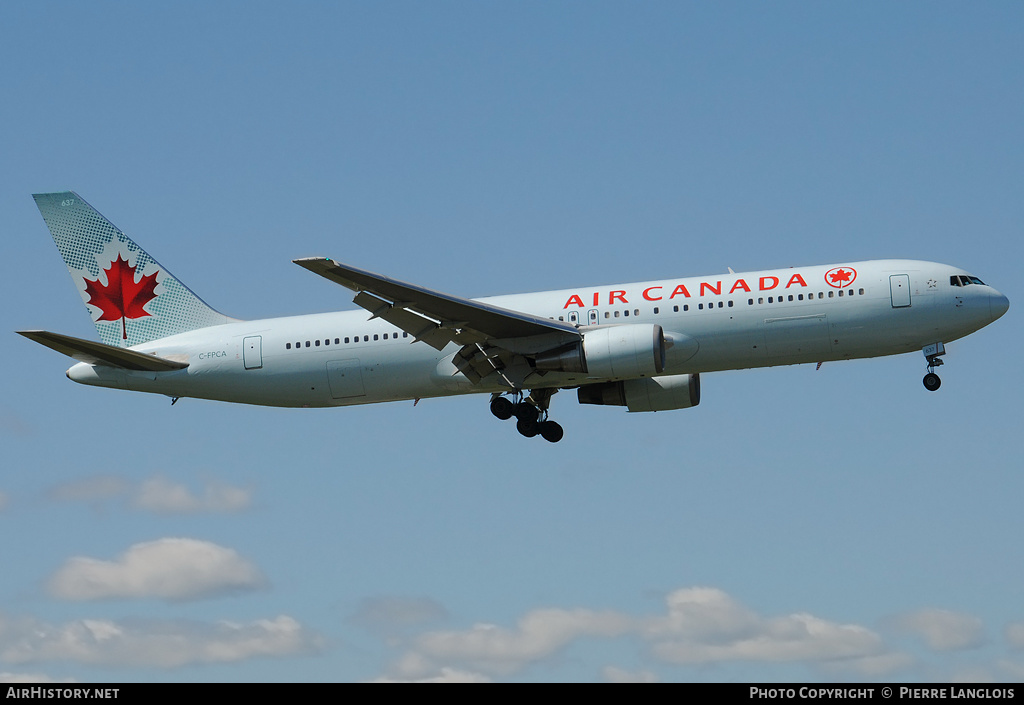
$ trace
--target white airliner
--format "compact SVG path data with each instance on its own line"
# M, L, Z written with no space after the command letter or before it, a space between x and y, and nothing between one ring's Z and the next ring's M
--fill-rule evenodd
M935 391L941 383L935 372L948 343L988 325L1008 311L1008 298L960 268L925 261L881 260L582 288L470 300L413 285L324 258L297 259L295 263L357 293L352 300L361 310L247 321L233 319L215 311L74 192L33 196L96 326L101 343L43 331L19 331L22 335L80 361L66 372L71 380L85 384L184 397L284 407L332 407L473 393L490 393L490 411L501 420L516 416L518 432L556 442L564 435L561 426L547 417L551 397L557 390L576 389L581 404L626 406L632 412L686 409L700 403L699 373L872 357L922 350L926 359L925 388Z

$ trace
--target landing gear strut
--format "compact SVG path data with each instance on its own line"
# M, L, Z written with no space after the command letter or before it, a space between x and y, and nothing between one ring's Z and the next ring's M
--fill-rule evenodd
M531 392L529 397L524 398L521 392L513 392L512 399L498 394L492 395L490 406L491 414L502 420L507 420L514 416L517 420L516 425L517 431L525 437L531 438L538 435L552 443L560 441L564 434L562 427L548 418L548 409L551 397L555 390L544 389Z
M923 384L928 391L934 391L938 390L941 384L941 380L934 370L945 363L941 358L945 353L944 344L940 342L923 347L923 353L926 357L927 365L927 373L923 379Z

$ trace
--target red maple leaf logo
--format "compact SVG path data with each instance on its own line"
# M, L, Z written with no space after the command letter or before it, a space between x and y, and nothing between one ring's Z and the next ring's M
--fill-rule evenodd
M836 288L840 288L851 285L857 276L856 270L850 267L837 267L826 272L825 279L829 286Z
M157 274L144 275L138 282L135 281L136 269L132 267L118 254L118 259L112 262L110 268L104 270L108 282L105 286L98 280L85 279L87 293L90 297L88 303L97 307L103 311L97 321L122 321L123 339L127 339L125 319L135 319L151 315L142 307L157 296L155 292Z
M850 272L840 269L834 273L830 275L830 280L834 283L842 284L850 280Z

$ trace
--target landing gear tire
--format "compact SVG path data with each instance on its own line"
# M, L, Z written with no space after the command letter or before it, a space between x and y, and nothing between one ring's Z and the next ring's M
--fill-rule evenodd
M532 404L525 402L521 402L514 405L512 413L521 421L525 420L536 423L539 416L539 411L537 407Z
M563 438L564 432L561 426L557 423L553 421L546 421L539 424L540 430L540 435L549 442L553 443L557 443Z
M941 380L937 374L930 372L924 376L923 381L924 386L929 391L934 391L938 390L941 384Z
M535 420L520 418L517 422L516 426L519 433L525 437L530 438L535 437L540 432L539 425Z
M511 401L504 397L496 397L490 404L490 411L495 417L501 420L506 420L512 417L514 408L514 406Z

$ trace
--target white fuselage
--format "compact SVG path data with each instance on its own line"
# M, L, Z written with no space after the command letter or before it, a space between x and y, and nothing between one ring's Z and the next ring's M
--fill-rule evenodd
M977 283L955 286L950 277L969 276L959 268L924 261L882 260L627 284L494 297L480 300L501 307L576 324L584 332L598 325L659 324L670 341L663 374L668 375L883 356L921 350L927 344L956 340L992 322L1008 309L1007 299L992 287ZM168 395L287 407L328 407L470 393L510 391L497 374L473 385L450 362L460 346L453 343L441 351L419 342L383 320L369 320L365 310L232 322L140 344L136 350L188 363L187 368L171 372L136 372L80 363L68 370L68 377L78 382ZM578 386L610 380L577 373L526 371L521 376L523 389Z

